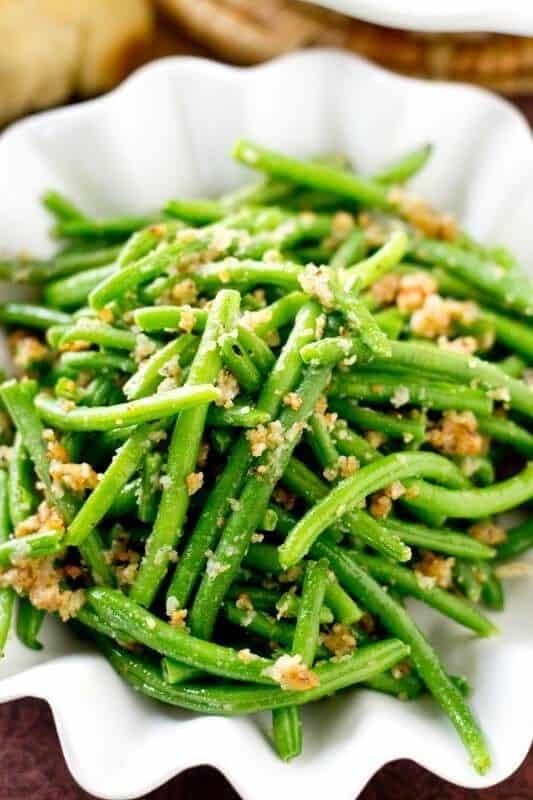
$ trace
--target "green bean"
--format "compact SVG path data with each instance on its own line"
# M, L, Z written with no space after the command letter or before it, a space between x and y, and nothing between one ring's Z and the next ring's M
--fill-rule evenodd
M425 687L415 673L409 674L396 678L391 674L386 672L364 683L365 688L395 697L401 700L411 700L416 699L423 695Z
M69 275L47 283L43 290L43 299L45 303L53 308L66 309L72 309L84 304L93 290L102 282L106 280L116 272L116 266L112 263L85 270L78 274Z
M319 640L320 612L324 602L325 593L328 582L329 565L325 558L317 562L307 562L305 570L299 612L297 618L292 648L293 653L301 656L303 662L310 668L313 664Z
M220 349L222 361L225 367L234 375L243 391L250 393L256 392L260 387L262 380L261 374L244 348L242 347L237 338L237 334L235 331L235 335L226 335L220 343Z
M481 636L491 636L498 632L495 626L474 607L455 595L438 587L426 588L422 581L416 573L404 567L389 562L382 558L352 551L349 556L360 566L368 570L372 577L379 581L389 584L427 604Z
M533 327L529 324L524 323L506 316L500 313L486 309L481 310L482 317L493 325L497 341L526 358L531 363L533 360Z
M82 351L78 352L67 352L62 354L59 361L59 366L60 370L70 372L77 372L85 370L89 370L99 373L103 371L113 371L117 370L121 372L130 373L134 372L136 368L135 362L129 357L115 353L88 351Z
M380 170L373 174L373 180L385 184L390 183L401 184L406 182L417 174L424 168L432 154L434 148L430 143L409 152L403 156L380 169Z
M76 504L70 494L58 492L52 481L49 469L49 461L43 435L43 427L35 408L34 395L37 387L35 383L27 380L20 382L12 380L0 385L0 396L4 402L16 426L26 450L33 463L38 478L44 488L47 498L51 504L57 508L64 519L69 519L75 514Z
M533 458L533 436L529 431L507 418L495 416L487 417L482 416L478 418L478 428L481 433L492 438L494 440L512 447L529 458Z
M10 587L0 588L0 657L3 656L6 642L11 625L14 597L14 592ZM4 542L8 542L11 529L12 521L10 521L8 495L8 481L6 473L3 469L0 473L0 549Z
M324 559L318 562L308 562L306 566L299 611L296 624L292 646L292 654L300 656L303 663L308 667L312 667L317 650L320 624L319 615L323 604L326 586L328 581L328 562ZM284 709L277 709L273 711L273 728L274 742L276 750L283 760L287 761L298 755L302 748L302 727L297 707L292 706Z
M275 604L279 616L288 618L297 617L300 610L301 604L300 597L289 590L279 597ZM319 611L319 620L320 624L330 624L335 620L333 613L326 605L322 605ZM255 608L255 601L252 592L250 596Z
M280 288L287 292L294 291L299 288L298 276L302 270L301 266L290 262L271 262L247 260L237 260L233 257L201 266L191 275L201 293L213 293L226 285L236 286L242 291L246 291L255 286L272 285Z
M129 400L136 400L153 394L162 380L165 368L171 363L176 363L180 366L187 364L195 353L198 345L197 338L190 334L185 334L175 339L171 340L168 344L157 350L145 361L123 386L123 392Z
M45 556L57 554L64 548L63 537L65 533L61 530L52 530L28 535L23 537L8 539L0 543L0 567L4 568L9 567L16 563L18 559L25 558L41 558Z
M205 425L209 401L218 397L215 389L205 402L180 415L174 426L167 461L167 484L163 489L157 515L152 532L147 542L145 554L131 590L131 598L143 605L150 605L168 568L168 552L176 546L181 536L189 503L187 478L195 469L199 448ZM211 383L217 378L221 364L217 343L221 335L231 329L235 323L240 301L239 294L230 290L226 290L219 293L215 300L197 352L193 360L185 388L177 391L192 392L204 381ZM162 395L169 396L171 392Z
M497 558L498 562L511 560L519 557L529 550L533 545L533 520L527 520L527 521L507 531L505 541L497 546Z
M273 735L273 741L276 752L283 761L288 762L302 753L302 724L298 707L296 706L289 706L284 708L272 709Z
M98 644L117 672L132 684L134 688L160 701L202 713L230 716L250 713L295 705L302 705L328 696L349 686L369 680L394 666L409 655L409 648L396 638L365 646L348 658L336 662L330 661L317 665L316 672L319 682L317 687L303 691L291 691L273 687L247 686L235 686L231 684L219 684L215 686L188 684L171 686L162 679L159 669L115 645L110 640L98 639Z
M42 649L42 643L37 639L45 616L45 612L39 609L35 608L26 597L19 598L16 628L17 637L27 648L38 651Z
M134 311L135 324L146 332L177 331L183 326L195 332L200 332L204 330L208 315L204 309L185 306L180 307L174 306L158 305L139 308Z
M234 583L230 588L227 596L229 600L237 600L240 595L246 595L250 600L254 609L268 611L272 611L277 609L277 604L286 596L280 594L280 591L275 589L267 589L261 586L245 583ZM291 596L296 600L296 605L299 605L299 600L291 592ZM291 614L288 613L283 616L296 616L296 612Z
M329 402L329 407L350 422L365 431L378 431L394 438L398 438L407 443L421 443L425 437L425 422L423 417L410 417L398 414L385 414L372 409L359 406L355 401L349 399L331 398Z
M104 552L101 534L98 529L93 528L82 543L78 546L83 560L89 569L94 583L98 585L102 585L113 586L115 582L113 570L108 563Z
M138 230L150 224L150 220L144 217L125 217L120 217L101 220L83 218L62 220L57 223L54 229L54 235L59 238L82 239L92 240L96 239L123 240Z
M509 376L513 378L521 378L526 368L526 363L519 355L512 354L498 362L498 367Z
M495 611L504 611L505 601L503 587L501 582L491 569L489 574L482 584L482 589L481 594L482 600L486 606Z
M409 243L406 233L402 230L393 231L388 241L379 249L370 256L349 268L344 275L344 285L347 290L360 292L369 287L385 274L393 269L404 257L408 249Z
M329 263L330 267L335 270L340 270L345 269L360 261L364 257L366 250L365 236L361 228L356 227L348 236L342 244L338 247Z
M16 527L34 512L37 503L36 496L32 486L33 480L32 471L32 465L24 447L21 435L17 431L8 465L8 498L9 514L12 525Z
M160 498L159 484L163 460L160 452L148 452L144 457L143 462L141 480L139 487L138 500L138 514L140 521L148 523L153 523L156 518L158 505Z
M366 464L373 460L381 454L363 437L357 434L348 427L345 420L340 419L335 422L333 429L333 435L337 449L343 455L349 456L352 455L361 463Z
M262 337L266 336L270 332L279 329L292 322L301 308L308 302L308 298L303 292L295 291L285 295L260 311L247 313L245 320L246 326L250 328L257 336Z
M395 481L419 475L458 487L464 486L464 477L457 468L444 458L431 453L407 452L386 456L364 467L352 476L340 482L300 520L279 549L281 563L286 569L295 564L306 555L315 539L338 518L355 507L370 494Z
M223 606L222 611L225 619L233 624L246 629L249 632L270 642L274 642L286 649L290 649L293 641L294 636L295 626L291 623L276 619L268 614L258 610L246 610L238 608L236 604L226 601Z
M185 385L184 386L167 392L115 405L94 408L80 406L69 410L64 408L61 402L42 394L35 397L35 406L42 418L57 429L68 431L102 431L134 425L175 416L178 412L200 407L218 398L220 394L216 388L209 384Z
M322 468L335 467L339 459L339 455L328 427L328 425L323 415L314 412L309 419L309 430L305 435L305 439L313 452L319 464Z
M375 320L382 331L386 334L389 339L398 339L404 330L405 324L405 316L396 308L389 308L374 314Z
M206 200L188 200L174 199L167 202L164 208L164 212L169 215L177 218L193 225L201 225L216 222L222 219L224 215L224 207L218 202Z
M330 581L326 588L325 598L327 606L333 613L336 620L342 624L349 625L356 623L364 614L353 600L330 575ZM273 545L258 543L250 546L243 562L246 567L250 567L268 575L278 575L284 571L279 561L278 549Z
M473 764L478 772L485 773L490 766L490 759L482 733L461 694L444 670L435 652L405 610L389 596L348 554L338 547L319 539L313 548L313 556L318 557L326 557L344 587L357 597L370 612L378 617L386 629L410 646L412 660L420 676L437 702L453 723L470 755Z
M330 270L329 275L328 285L332 295L332 306L341 313L345 319L348 327L360 337L361 341L373 354L388 358L390 354L390 349L388 340L375 321L373 316L364 303L356 294L345 289L344 282L337 273Z
M385 531L367 515L354 510L350 512L343 516L340 523L345 530L361 538L372 547L392 559L402 561L410 560L411 550L394 534ZM283 476L283 482L289 489L305 499L309 505L314 505L327 496L330 487L317 477L303 464L296 459L292 458ZM328 528L329 534L336 529Z
M492 400L481 390L462 385L434 381L410 375L399 376L388 374L379 370L366 370L362 373L338 375L334 380L330 389L331 395L337 397L348 397L362 402L382 404L389 403L396 407L407 404L417 405L436 410L468 410L477 415L490 416L493 406Z
M189 666L173 659L164 656L161 660L161 669L163 677L166 683L172 685L188 683L195 680L205 678L205 673L201 670L197 668Z
M241 325L237 327L237 336L239 343L251 359L253 363L260 373L264 375L269 373L274 365L276 359L269 346L255 333L247 327Z
M233 150L234 157L243 164L262 171L273 177L291 181L296 184L330 192L362 204L382 208L388 208L390 204L387 198L387 191L377 183L332 167L307 161L301 161L264 149L253 143L240 139Z
M131 351L136 347L136 335L130 331L120 329L99 321L92 318L86 319L79 319L63 333L58 343L60 348L65 344L81 340L107 348Z
M22 326L26 328L46 329L52 325L67 325L71 322L71 318L68 314L42 306L23 303L11 302L0 306L0 322L6 325L11 325Z
M205 502L202 512L179 560L168 591L167 597L175 597L179 608L186 607L196 583L204 569L207 559L206 552L212 549L218 540L221 530L218 524L224 517L230 507L230 503L236 496L244 480L250 459L248 443L245 439L239 439L232 448L225 468Z
M438 264L488 295L504 308L508 308L520 314L530 317L533 313L531 302L533 285L526 274L518 271L506 271L502 267L482 258L478 255L445 242L423 239L411 245L411 254L423 263Z
M510 478L488 487L469 489L449 489L432 485L420 480L413 480L409 482L415 496L409 498L409 502L413 508L422 508L451 517L458 517L468 519L485 517L506 511L522 504L533 498L533 463L529 463L521 472Z
M107 517L120 518L137 510L137 500L140 490L140 480L137 478L127 483L115 497L107 513Z
M263 673L272 664L270 660L258 657L246 664L233 649L201 640L184 631L162 621L119 591L105 587L93 587L87 591L87 602L102 620L128 639L138 642L160 654L174 659L212 674L230 678L234 680L273 685L273 680Z
M454 568L454 577L457 584L465 596L470 602L475 604L479 603L481 596L481 585L477 573L472 564L457 561Z
M495 557L496 551L492 548L460 532L448 529L436 530L426 526L390 517L380 522L384 527L397 533L406 544L425 549L438 552L468 560L491 559Z
M83 213L67 198L57 191L49 190L43 196L41 201L44 207L56 217L59 221L80 220L85 218Z
M235 576L253 533L261 521L275 485L282 475L301 436L301 423L306 421L330 377L329 368L316 371L310 368L304 376L298 390L302 402L298 410L288 408L282 412L279 420L284 434L281 443L258 459L258 466L264 470L255 472L247 479L239 498L239 509L233 512L219 541L215 555L216 562L222 569L213 577L205 576L197 593L190 617L191 629L202 637L210 636L215 623L220 605ZM262 404L264 396L264 392L259 400Z
M109 510L115 498L135 473L140 463L151 443L149 426L140 426L116 453L113 459L96 487L85 501L68 527L67 535L65 541L66 545L80 545L103 518Z
M207 422L210 426L223 427L238 427L253 428L258 425L268 423L271 417L267 412L248 405L235 405L227 408L221 407L211 407L207 416Z

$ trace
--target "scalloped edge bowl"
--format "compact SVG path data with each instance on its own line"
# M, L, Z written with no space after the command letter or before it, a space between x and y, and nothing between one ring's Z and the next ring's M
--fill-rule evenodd
M310 0L312 2L348 15L381 25L430 32L478 32L507 33L525 36L533 36L533 6L525 0L429 0L361 0Z
M145 67L105 98L36 116L10 127L0 139L0 244L6 252L48 253L47 218L37 202L44 189L53 186L70 195L90 213L147 212L172 195L209 196L247 180L247 171L232 162L229 154L235 138L244 135L287 152L304 155L335 150L346 152L364 172L422 142L433 141L437 149L430 165L414 186L443 208L454 211L474 235L511 246L525 264L532 265L533 147L527 124L509 105L486 92L471 87L415 81L392 75L353 56L331 51L305 51L253 69L236 69L193 58L167 59ZM81 648L58 623L48 619L44 633L46 648L38 654L23 649L12 636L0 672L0 701L29 695L44 698L51 705L69 768L84 789L102 798L130 798L145 794L185 768L207 763L221 770L246 800L286 799L304 795L309 800L352 800L381 766L394 759L410 758L449 780L470 787L487 787L515 771L529 749L533 731L533 642L530 632L531 585L527 580L516 580L509 588L508 609L498 617L503 635L497 640L478 640L430 611L413 605L414 613L452 671L467 675L475 687L472 703L488 735L495 765L485 778L475 775L450 724L428 699L408 704L362 690L351 690L304 710L305 753L289 766L279 762L267 742L269 715L243 719L204 718L160 706L130 692L99 655Z

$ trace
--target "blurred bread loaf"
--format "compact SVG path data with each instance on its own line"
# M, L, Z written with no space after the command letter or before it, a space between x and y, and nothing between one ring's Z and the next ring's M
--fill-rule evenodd
M144 59L153 35L152 5L150 0L0 0L0 125L25 113L62 102L74 95L85 97L102 92L112 87Z

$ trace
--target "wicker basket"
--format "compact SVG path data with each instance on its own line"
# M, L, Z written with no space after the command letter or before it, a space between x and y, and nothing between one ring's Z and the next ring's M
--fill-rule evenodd
M246 64L257 63L299 47L318 45L336 46L360 54L388 68L414 76L472 82L508 93L524 93L533 90L533 39L491 34L469 34L437 35L412 33L369 24L295 0L155 0L167 20L211 53L232 62Z

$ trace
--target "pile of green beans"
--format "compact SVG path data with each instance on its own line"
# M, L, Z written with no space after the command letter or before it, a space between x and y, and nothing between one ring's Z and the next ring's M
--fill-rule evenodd
M404 601L412 597L478 637L495 636L498 627L486 612L504 608L503 575L512 573L507 564L533 547L533 525L526 512L533 497L533 388L533 284L505 249L484 246L448 224L426 229L439 212L413 217L397 189L424 167L432 152L428 145L406 154L369 176L358 175L343 157L329 155L302 161L240 140L233 156L262 174L261 181L217 199L172 198L154 216L93 219L55 191L43 197L60 250L50 260L7 258L0 262L2 280L30 283L37 303L9 302L0 307L0 321L10 336L16 377L0 384L0 653L6 649L13 616L17 636L26 647L40 650L42 618L55 614L95 645L136 692L200 713L234 715L271 710L274 749L287 762L303 751L300 706L354 685L412 701L428 692L455 727L477 772L490 768L490 748L465 698L466 679L451 675L410 615ZM508 531L497 515L519 510L526 520Z

